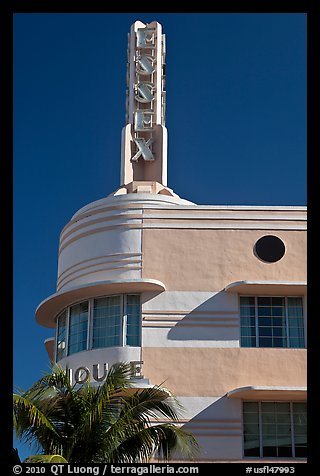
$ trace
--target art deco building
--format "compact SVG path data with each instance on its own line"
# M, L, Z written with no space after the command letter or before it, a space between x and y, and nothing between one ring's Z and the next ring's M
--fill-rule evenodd
M60 238L57 290L37 307L36 316L38 323L54 330L56 336L44 342L51 360L69 368L73 381L103 382L109 365L119 361L130 361L135 369L137 387L164 383L186 407L183 423L196 437L202 447L200 461L238 461L256 459L305 459L306 453L306 208L295 206L236 206L198 205L180 197L167 186L167 133L165 125L165 40L160 24L134 22L129 37L127 81L128 85L126 125L122 133L121 186L117 191L80 209L63 228Z

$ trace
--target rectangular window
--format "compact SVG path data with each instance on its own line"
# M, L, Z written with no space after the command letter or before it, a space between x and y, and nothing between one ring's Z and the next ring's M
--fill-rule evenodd
M274 347L272 348L291 347L301 348L305 347L304 334L303 302L301 297L250 297L242 296L240 299L240 311L241 347Z
M243 419L244 441L244 456L253 457L307 457L307 429L306 425L307 417L307 404L304 402L243 402Z
M140 318L141 314L140 309L140 295L119 295L94 300L93 313L93 342L92 347L95 348L117 346L125 345L134 346L140 346L141 336L140 338L141 327Z
M68 355L85 350L87 346L87 339L88 317L88 302L84 302L70 307L69 326L68 351Z
M118 346L122 346L122 301L121 296L111 296L94 300L93 313L93 338L92 347L95 348Z

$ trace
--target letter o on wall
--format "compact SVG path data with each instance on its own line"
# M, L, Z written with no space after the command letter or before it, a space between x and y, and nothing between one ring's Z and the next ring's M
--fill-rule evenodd
M81 384L85 383L89 380L90 376L90 372L88 368L86 367L79 367L76 371L74 377L75 382L79 384Z

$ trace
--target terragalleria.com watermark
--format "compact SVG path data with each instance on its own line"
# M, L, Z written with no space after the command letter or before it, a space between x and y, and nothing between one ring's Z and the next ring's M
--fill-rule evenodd
M89 467L68 467L68 474L89 474L100 475L104 476L106 474L136 474L139 476L143 474L172 474L176 473L183 474L197 474L199 471L198 467L163 465L160 466L152 464L148 465L126 466L120 466L109 464L111 465L105 465L102 467L95 466ZM59 471L60 467L65 465L52 465L51 472L56 476L61 474Z
M58 476L66 474L74 475L87 474L92 474L96 476L115 475L136 475L140 476L144 474L199 474L199 467L195 466L177 465L163 464L159 465L153 464L129 466L131 465L117 465L109 464L93 466L76 466L64 464L38 465L25 465L15 465L13 468L13 474L53 474L54 476Z

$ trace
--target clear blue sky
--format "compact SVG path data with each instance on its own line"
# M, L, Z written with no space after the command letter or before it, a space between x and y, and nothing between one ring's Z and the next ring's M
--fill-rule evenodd
M55 292L59 235L61 230L79 208L116 190L120 184L120 146L121 130L125 123L126 62L127 34L133 21L151 22L155 20L161 23L167 40L167 110L166 121L169 137L168 164L168 186L182 197L198 204L219 205L306 205L306 14L279 14L149 13L129 14L14 14L14 327L14 385L26 389L51 367L42 341L53 335L53 331L39 326L34 319L35 309L42 300ZM18 444L22 458L30 452Z

